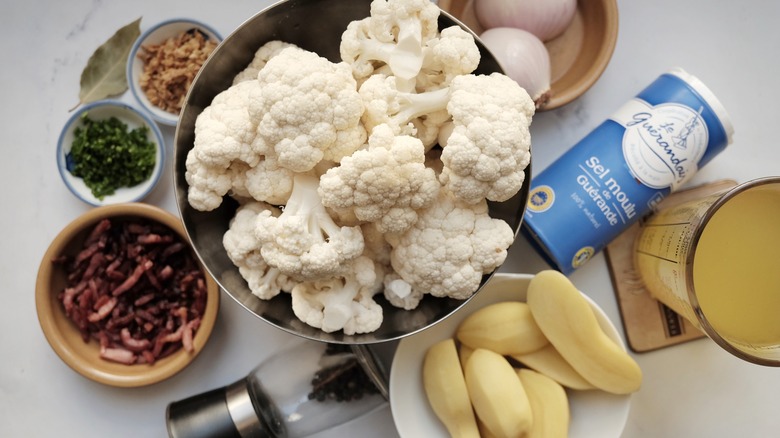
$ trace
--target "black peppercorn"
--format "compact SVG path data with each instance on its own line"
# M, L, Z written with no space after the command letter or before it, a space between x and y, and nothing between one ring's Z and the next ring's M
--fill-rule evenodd
M364 395L375 394L379 392L374 383L360 365L356 357L351 354L351 350L349 346L337 344L328 344L322 357L343 355L346 360L336 361L334 365L326 366L315 373L312 379L312 389L307 398L323 402L329 400L340 402L347 402L361 399Z

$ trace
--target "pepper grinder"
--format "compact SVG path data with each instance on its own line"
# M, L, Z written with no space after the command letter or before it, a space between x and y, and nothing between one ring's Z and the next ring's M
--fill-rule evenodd
M171 403L167 406L166 419L169 436L173 438L250 438L283 438L304 437L342 424L374 411L387 403L387 374L380 361L371 349L364 345L349 346L312 341L306 341L271 356L262 362L245 377L229 385Z

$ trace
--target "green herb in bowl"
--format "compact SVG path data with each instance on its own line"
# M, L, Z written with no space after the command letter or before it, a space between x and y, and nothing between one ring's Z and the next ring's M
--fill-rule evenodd
M118 188L134 186L150 178L156 163L156 145L148 139L149 128L145 126L131 129L123 122L115 117L99 120L93 120L85 112L81 117L81 125L74 130L74 139L67 157L67 169L74 176L81 178L95 197L102 200L105 196L114 194Z

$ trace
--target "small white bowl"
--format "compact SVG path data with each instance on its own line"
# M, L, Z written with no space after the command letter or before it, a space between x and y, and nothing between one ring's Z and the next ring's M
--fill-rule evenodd
M57 163L60 174L65 184L73 194L86 203L97 206L139 201L147 196L157 183L164 169L165 155L164 140L159 128L149 116L138 110L124 103L111 100L103 100L82 106L79 110L74 113L66 123L59 137L57 147ZM156 145L156 159L155 166L149 178L136 186L118 188L114 194L105 196L102 200L95 197L82 179L71 174L68 168L68 158L74 139L74 132L77 127L82 126L81 117L86 112L92 120L100 120L107 119L113 116L125 123L130 130L143 126L149 127L147 139Z
M126 69L129 87L135 97L140 103L152 116L157 122L170 126L177 125L179 115L163 110L150 102L141 88L139 79L143 71L143 61L136 56L142 46L159 44L168 39L181 34L191 29L196 29L218 43L222 41L221 35L211 27L195 20L183 18L177 18L164 21L144 31L135 42L130 52Z

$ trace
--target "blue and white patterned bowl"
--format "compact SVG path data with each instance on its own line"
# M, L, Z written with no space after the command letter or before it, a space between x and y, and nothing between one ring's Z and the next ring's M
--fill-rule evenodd
M97 206L140 201L150 193L159 180L165 165L165 143L159 128L154 122L149 115L122 102L111 100L104 100L81 106L67 121L59 137L57 147L57 163L60 174L65 184L74 195L90 205ZM143 126L148 126L147 139L156 145L156 163L150 177L141 183L132 187L124 187L117 189L113 195L108 195L101 199L95 197L82 179L71 174L73 163L70 157L70 153L76 128L83 125L81 118L85 112L92 120L101 120L115 117L126 124L130 130Z

